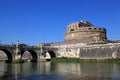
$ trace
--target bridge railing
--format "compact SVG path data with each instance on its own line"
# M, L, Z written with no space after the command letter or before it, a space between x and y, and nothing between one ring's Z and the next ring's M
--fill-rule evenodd
M4 44L0 44L0 47L15 47L15 45Z

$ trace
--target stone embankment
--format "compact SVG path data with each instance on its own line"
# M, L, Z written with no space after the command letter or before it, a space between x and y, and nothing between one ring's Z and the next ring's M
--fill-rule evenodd
M107 43L109 44L105 44L93 45L88 45L80 47L80 58L83 59L107 59L116 58L120 58L120 43Z
M88 59L107 59L116 58L120 58L120 43L113 43L101 44L97 44L87 45L82 43L78 43L76 44L69 44L59 45L55 45L52 47L56 47L58 48L58 52L57 57L69 57L67 58L71 57L73 58Z

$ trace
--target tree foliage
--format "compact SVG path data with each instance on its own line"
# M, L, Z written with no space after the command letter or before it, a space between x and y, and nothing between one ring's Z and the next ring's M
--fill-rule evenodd
M29 45L22 43L18 45L20 46L18 47L25 47Z

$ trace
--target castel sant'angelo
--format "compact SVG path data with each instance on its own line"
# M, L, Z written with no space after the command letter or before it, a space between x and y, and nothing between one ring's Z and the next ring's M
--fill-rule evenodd
M102 44L112 42L116 42L114 41L107 40L106 31L106 29L102 27L99 27L95 26L88 21L82 20L78 21L80 22L75 22L68 24L66 30L64 34L64 42L61 42L53 43L54 45L59 44L67 44L65 43L69 44L76 43L91 44Z
M60 57L75 57L83 59L101 59L116 58L120 57L120 41L118 40L119 41L108 40L106 34L107 33L105 28L101 27L99 27L95 26L88 21L82 20L78 22L74 22L67 25L64 35L64 41L62 42L56 42L49 44L53 47L54 47L58 48L58 52L57 56Z
M78 22L70 23L67 27L65 34L65 41L72 42L87 43L106 43L107 41L106 33L106 29L101 27L97 27L90 23L91 22L80 20L82 21Z

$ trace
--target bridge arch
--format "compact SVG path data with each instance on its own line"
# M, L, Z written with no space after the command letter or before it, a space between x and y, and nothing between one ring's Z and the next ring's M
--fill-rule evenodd
M45 55L45 59L48 61L49 61L54 58L56 57L56 55L54 51L46 51Z
M13 57L11 52L9 50L5 49L0 49L2 51L5 53L8 59L8 60L5 61L7 62L12 62L13 61Z
M27 51L31 54L32 57L31 62L37 62L38 57L36 52L33 50L28 50L24 51L22 54L22 58L23 56L23 54Z

